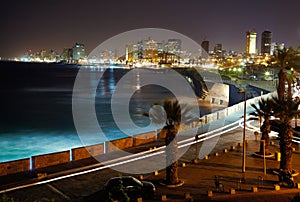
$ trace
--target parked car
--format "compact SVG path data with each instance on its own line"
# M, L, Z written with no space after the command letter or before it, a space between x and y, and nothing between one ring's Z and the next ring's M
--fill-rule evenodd
M153 183L146 181L141 181L131 176L124 176L120 177L115 177L106 182L105 187L105 192L108 200L113 200L126 201L128 197L131 200L136 201L137 198L149 199L154 197L156 190L156 189Z

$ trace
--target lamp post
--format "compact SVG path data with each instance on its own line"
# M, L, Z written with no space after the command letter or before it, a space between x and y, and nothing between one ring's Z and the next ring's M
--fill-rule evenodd
M261 141L263 144L263 161L264 175L266 175L266 164L265 151L265 140L261 140Z
M198 163L199 159L198 154L198 141L199 139L197 134L195 137L196 144L195 145L195 159L193 161L194 163Z
M195 156L194 163L198 163L199 159L198 154L198 139L199 141L198 133L195 137L196 144L195 145ZM201 134L203 134L203 119L201 118L199 118L199 122L201 122Z
M246 169L246 143L245 139L246 129L246 94L245 90L240 89L238 92L239 93L243 93L244 95L244 117L243 132L243 152L242 167L242 173L245 173Z

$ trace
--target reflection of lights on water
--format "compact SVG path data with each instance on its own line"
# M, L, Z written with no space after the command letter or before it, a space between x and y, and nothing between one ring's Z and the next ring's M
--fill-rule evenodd
M140 76L138 71L137 70L136 81L137 85L136 83L136 89L139 90L141 89L140 82Z

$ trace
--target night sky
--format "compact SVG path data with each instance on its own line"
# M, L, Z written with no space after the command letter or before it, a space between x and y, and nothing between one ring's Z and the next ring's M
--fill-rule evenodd
M72 47L75 42L85 43L88 53L108 38L129 30L148 27L169 29L183 34L200 43L203 39L210 40L210 50L217 43L222 43L224 49L242 52L245 48L245 31L254 28L258 33L258 48L260 48L260 36L265 29L273 32L273 41L297 48L300 44L300 0L226 0L188 0L184 1L168 0L122 0L118 1L112 0L53 0L49 1L33 0L18 1L14 0L2 0L1 4L0 21L1 26L0 43L0 57L9 57L20 56L29 49L36 51L43 49L53 49L61 53L64 47Z

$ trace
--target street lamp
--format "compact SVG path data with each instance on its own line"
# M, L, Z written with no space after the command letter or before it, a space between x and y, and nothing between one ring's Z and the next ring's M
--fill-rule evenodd
M195 137L196 144L195 145L195 156L194 163L198 163L199 159L198 154L198 139L199 141L198 133ZM201 122L201 134L203 134L203 119L201 118L199 118L199 122Z
M246 143L245 139L246 129L246 94L245 90L241 89L239 89L238 93L243 93L244 95L244 118L243 133L243 152L242 167L242 173L245 173L246 169L245 166L246 168Z

